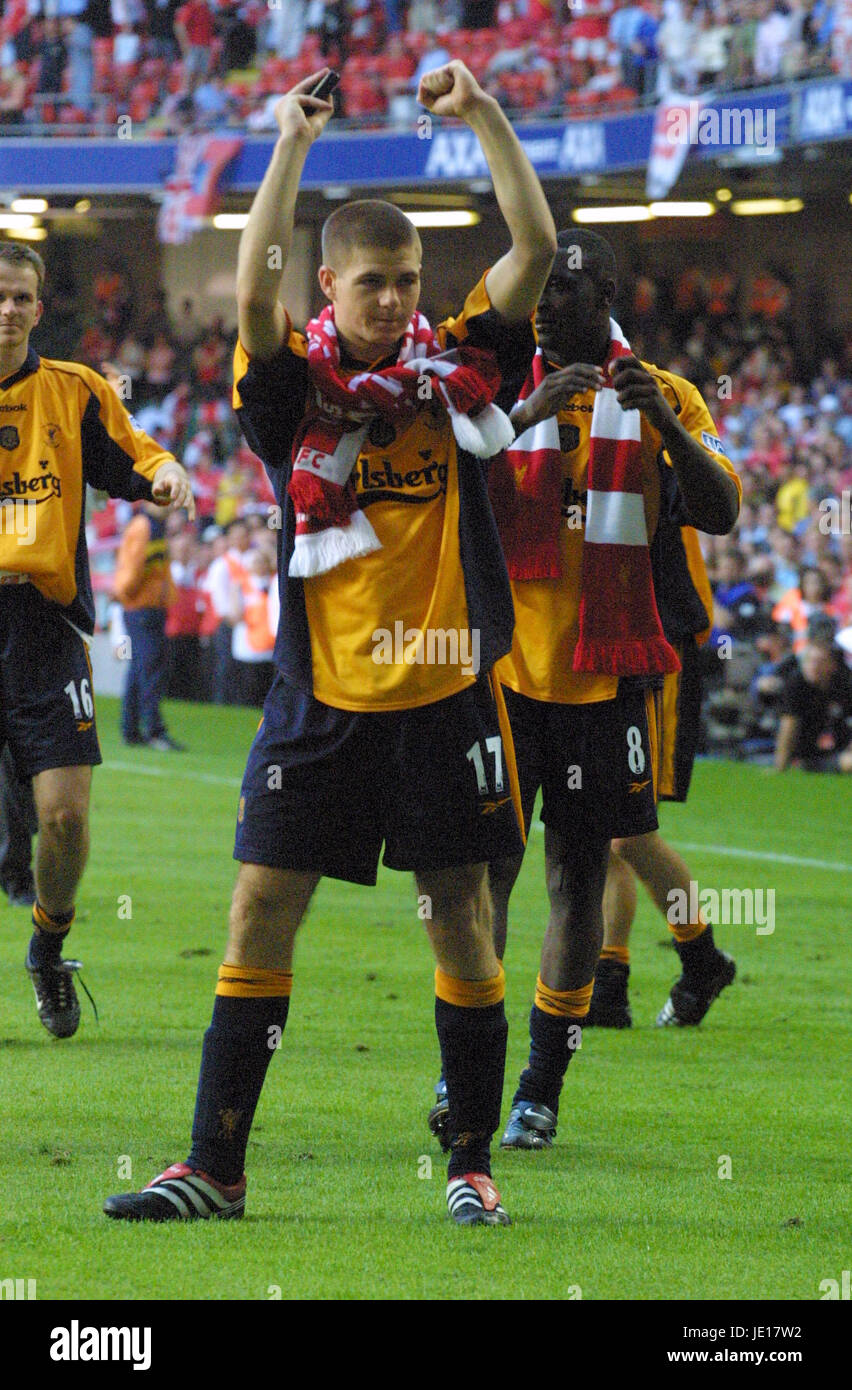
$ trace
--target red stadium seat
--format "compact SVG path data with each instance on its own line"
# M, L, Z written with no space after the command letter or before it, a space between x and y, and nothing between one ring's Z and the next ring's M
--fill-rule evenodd
M127 99L139 75L139 62L123 65L119 68L114 70L112 88L122 98Z
M375 59L376 70L388 80L402 82L409 80L413 75L416 69L416 63L409 55L396 55L392 57L386 57L379 55Z
M638 92L634 89L623 85L619 85L600 95L603 103L608 107L626 107L635 105L638 99Z
M153 111L154 103L152 100L142 97L136 92L132 96L129 104L128 113L132 121L141 124L146 123L151 116Z
M600 104L602 96L601 92L585 90L577 92L569 92L565 98L565 105L569 107L571 115L579 115L587 107Z
M93 55L93 84L95 92L105 93L110 91L112 84L112 65L113 43L112 38L98 38L93 41L92 49Z
M66 105L61 108L59 115L59 122L64 125L74 125L87 124L89 120L88 113L81 108L71 105Z
M520 46L535 36L536 23L528 19L520 18L511 20L500 27L502 45L506 48L514 48Z
M138 84L131 95L128 110L131 120L135 122L143 123L149 119L158 95L158 84L151 80Z
M159 81L164 78L167 71L167 65L164 59L146 59L141 66L141 74L144 79L154 79Z
M406 34L406 44L408 48L416 58L418 60L430 45L432 42L432 36L423 31Z
M345 110L347 116L358 116L383 112L386 108L386 99L384 94L377 85L370 81L356 77L348 83L345 89Z

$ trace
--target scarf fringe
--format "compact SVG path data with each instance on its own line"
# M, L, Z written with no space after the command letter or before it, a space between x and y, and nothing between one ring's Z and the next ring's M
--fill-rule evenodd
M610 640L592 639L581 637L575 648L572 666L573 671L616 676L641 676L672 673L681 669L681 664L676 652L663 636L652 636L641 639L620 639Z
M358 558L383 548L371 524L363 511L357 510L352 513L348 525L327 527L323 530L297 535L288 573L291 578L309 578L323 573L350 559Z
M515 437L515 431L508 416L498 407L492 403L474 417L459 411L448 402L447 406L454 434L458 446L478 458L489 459L506 449Z

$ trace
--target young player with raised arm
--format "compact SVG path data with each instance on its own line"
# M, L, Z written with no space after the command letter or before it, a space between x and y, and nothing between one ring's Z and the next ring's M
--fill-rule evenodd
M241 863L231 910L230 933L202 1058L191 1153L141 1192L108 1198L105 1211L117 1219L159 1220L241 1216L245 1207L245 1146L272 1052L268 1042L285 1028L291 991L294 939L321 876L374 885L383 841L385 865L414 873L436 962L436 1022L449 1091L448 1210L458 1224L509 1224L490 1172L490 1140L499 1120L506 1042L503 973L494 952L486 877L487 860L520 852L513 751L492 667L511 647L513 616L509 584L487 495L486 462L513 436L507 417L533 356L531 318L555 251L555 229L540 186L508 122L461 62L454 61L422 78L418 99L434 115L461 118L479 138L511 238L511 249L475 284L460 313L433 330L418 311L422 247L412 223L392 204L370 200L344 205L324 224L319 282L328 306L300 333L277 298L292 236L298 188L307 153L332 113L331 103L310 94L321 73L298 84L276 107L279 137L241 239L237 284L240 338L235 357L235 403L246 438L267 466L283 514L279 548L281 617L275 653L277 673L248 762L240 799L235 856ZM404 633L404 652L393 647L397 631Z

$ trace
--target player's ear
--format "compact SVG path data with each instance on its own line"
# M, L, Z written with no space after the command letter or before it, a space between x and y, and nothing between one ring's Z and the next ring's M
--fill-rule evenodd
M43 301L39 300L37 302L34 323L34 327L38 324L42 316L44 309Z
M318 280L322 291L326 298L333 302L335 297L336 287L336 275L333 269L326 265L320 265L318 272Z
M614 279L610 276L604 276L600 283L600 292L601 300L609 306L613 304L616 293L616 284Z

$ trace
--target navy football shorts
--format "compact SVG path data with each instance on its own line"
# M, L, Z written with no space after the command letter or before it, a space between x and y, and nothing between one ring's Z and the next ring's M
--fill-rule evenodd
M0 585L0 743L8 741L19 777L27 778L51 768L100 764L102 760L96 730L91 666L87 646L79 632L64 619L60 608L28 583Z
M277 677L265 702L263 717L249 755L241 791L234 857L242 862L324 875L360 884L374 885L383 841L385 867L407 871L439 870L516 854L524 848L519 828L520 802L511 736L499 687L486 675L458 694L429 705L403 711L357 713L330 708Z
M529 829L539 788L543 793L541 820L565 837L606 839L636 836L658 828L653 783L656 759L653 698L632 683L621 681L616 699L586 704L560 704L535 700L503 687L512 728L526 829Z
M664 677L654 693L659 762L656 780L658 801L686 802L700 735L702 683L699 650L693 637L689 637L675 646L681 659L681 669Z

